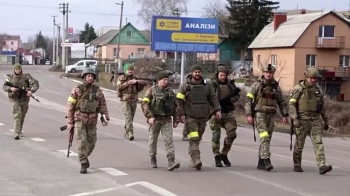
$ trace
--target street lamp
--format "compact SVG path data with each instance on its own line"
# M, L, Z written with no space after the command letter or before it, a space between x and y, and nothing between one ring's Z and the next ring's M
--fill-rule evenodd
M123 9L124 3L122 0L122 3L115 2L116 5L120 5L121 6L120 21L118 35L119 35L118 42L117 55L117 59L121 62L120 60L120 43L121 37L120 33L121 33L122 20L123 14ZM121 63L119 63L118 62L118 66L117 66L117 62L115 62L115 69L114 67L115 73L115 78L117 78L117 74L121 69L122 71Z

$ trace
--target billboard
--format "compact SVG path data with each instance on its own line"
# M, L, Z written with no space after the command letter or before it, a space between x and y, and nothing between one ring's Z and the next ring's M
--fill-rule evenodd
M71 39L73 38L73 28L72 27L68 27L68 38Z
M201 18L172 17L158 16L153 16L152 21L151 48L152 51L184 52L209 53L216 53L219 40L218 39L219 23L217 19Z

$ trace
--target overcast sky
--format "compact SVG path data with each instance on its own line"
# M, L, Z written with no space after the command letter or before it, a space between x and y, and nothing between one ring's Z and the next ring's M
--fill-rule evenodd
M69 18L69 26L73 27L74 31L83 29L85 23L88 22L94 26L96 30L103 26L119 26L120 6L115 5L115 0L68 0L64 1L56 0L0 0L0 33L6 33L16 35L21 35L22 41L26 42L28 36L33 35L41 30L43 34L52 37L53 31L53 19L50 15L57 15L56 22L62 24L62 13L60 13L58 8L60 3L69 2L69 7L71 11ZM296 9L297 7L312 10L334 10L349 10L349 0L339 0L335 1L325 0L280 0L280 9ZM124 0L124 14L123 25L126 19L138 28L142 29L146 28L142 21L137 18L137 10L139 6L135 5L132 0ZM206 0L190 0L188 7L189 12L187 17L201 17L203 12L200 5L204 5ZM120 4L122 0L117 0ZM225 0L220 0L223 2L228 2Z

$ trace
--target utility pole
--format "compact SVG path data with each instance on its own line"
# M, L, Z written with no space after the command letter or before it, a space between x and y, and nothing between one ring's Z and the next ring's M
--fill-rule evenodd
M64 43L66 38L65 27L65 22L66 18L65 15L67 10L66 9L66 4L64 3L60 4L59 3L59 8L63 10L59 11L62 12L63 16L62 33L62 38L61 43ZM62 59L61 61L62 65L62 69L66 70L65 69L66 67L65 52L65 48L66 47L62 46L62 52L61 50Z
M120 60L120 45L121 37L120 32L121 34L121 29L123 17L123 9L124 3L123 0L121 4L116 2L115 2L116 4L121 6L120 22L119 26L118 37L119 35L118 40L117 56L117 60L119 60L118 67L117 66L117 62L116 62L114 70L115 70L115 78L117 78L117 72L122 71L123 71L122 64Z
M57 52L56 58L56 62L59 58L59 45L60 35L59 37L60 33L60 24L56 24L57 28L57 33L58 31L57 36L58 34L56 41L56 54ZM56 63L57 65L57 62Z
M54 65L56 61L55 56L56 58L55 49L55 30L56 32L55 25L56 25L55 18L58 16L56 15L51 15L51 16L53 19L53 46L52 61L52 65ZM58 35L59 37L59 34Z
M177 52L174 52L174 70L172 71L176 72L177 61L178 57L177 56ZM173 14L174 16L179 17L181 15L178 8L176 8L175 10L174 8Z
M66 39L69 39L69 33L68 28L69 30L68 21L69 5L69 3L66 3L66 28L65 26L66 32ZM65 61L66 59L65 63L66 67L68 65L69 53L68 47L65 51Z

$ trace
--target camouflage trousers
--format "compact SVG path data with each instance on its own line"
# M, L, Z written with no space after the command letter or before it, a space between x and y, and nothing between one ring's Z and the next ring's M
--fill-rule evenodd
M183 132L183 136L187 135L185 136L187 136L188 132L187 133L186 123L184 123Z
M175 159L175 152L173 138L173 133L172 122L162 121L158 121L156 120L154 124L150 127L149 134L149 140L148 144L149 148L149 155L154 158L157 154L157 147L158 137L160 133L161 133L164 140L165 144L166 155L168 159Z
M267 114L259 112L257 112L255 117L255 121L256 127L259 133L260 138L259 157L262 159L266 159L270 158L271 153L270 152L270 144L272 137L274 126L275 126L274 121L275 114Z
M133 133L133 121L135 114L137 106L137 101L132 102L128 102L124 101L123 100L122 105L125 118L125 127L124 125L125 133L128 134L129 134L129 131L132 135Z
M27 101L23 101L11 100L11 105L13 114L14 130L15 135L18 134L22 133L23 125L25 118L27 111L28 113L29 106L29 102Z
M214 156L220 155L220 144L221 132L221 128L224 128L226 131L226 136L224 142L224 146L223 146L221 154L226 155L227 155L230 150L234 140L235 140L237 136L236 131L237 127L237 123L234 117L233 112L228 112L230 113L222 113L222 119L217 119L215 115L212 116L210 120L210 128L212 131L212 150L214 154Z
M97 127L93 125L85 125L80 121L76 121L74 126L75 132L77 136L78 154L79 160L82 164L87 162L88 155L89 157L93 151L94 150L97 139Z
M325 165L325 157L324 146L322 141L323 131L323 127L321 127L321 123L320 120L299 120L300 126L300 127L295 129L295 133L296 137L293 154L293 159L294 165L301 165L302 157L302 153L305 143L306 136L309 135L313 145L317 162L318 166L320 167L324 165Z
M207 118L200 119L196 119L188 117L187 116L185 122L186 126L187 132L189 136L189 147L188 152L193 161L193 159L199 159L200 157L200 151L199 149L200 137L201 139L205 131Z

